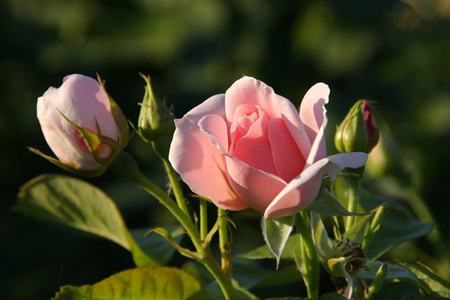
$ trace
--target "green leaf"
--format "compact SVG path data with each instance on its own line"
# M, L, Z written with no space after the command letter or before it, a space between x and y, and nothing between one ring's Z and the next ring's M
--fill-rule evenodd
M201 291L201 284L194 276L180 269L168 267L144 267L123 271L92 285L85 285L80 287L70 286L63 286L55 296L54 300L127 300L131 299L136 300L165 300L198 299Z
M319 300L348 300L345 297L337 293L328 293L323 295L316 299Z
M239 299L259 299L247 290L251 288L261 281L264 278L276 272L262 269L252 264L247 264L248 268L245 267L241 260L239 261L232 260L233 270L233 277L232 284L236 291L237 297ZM213 299L221 300L225 298L219 284L215 280L207 269L203 265L196 261L190 260L183 265L183 269L197 278L201 283L203 287L203 298L198 298L205 300L215 300Z
M325 294L316 299L317 300L348 300L345 297L337 293L328 293L326 294ZM265 300L309 300L309 298L299 297L284 297L282 298L269 298Z
M333 196L327 189L322 189L317 198L305 209L307 210L321 215L332 216L361 216L361 214L349 212L341 203L338 199Z
M300 297L283 297L281 298L269 298L264 300L309 300L308 298Z
M433 224L429 223L421 223L407 207L398 201L381 197L371 196L370 201L373 207L381 206L385 202L389 205L384 206L385 213L385 217L378 230L374 235L373 239L368 247L367 254L368 259L372 260L376 260L383 254L392 248L402 243L428 234L433 228Z
M389 264L397 265L402 267L408 270L416 276L420 283L420 287L424 289L428 292L436 296L450 297L450 282L441 277L426 266L418 262L411 263L407 262L398 261L394 261Z
M295 256L296 249L299 250L299 241L300 237L299 234L292 234L288 239L285 245L285 247L282 253L281 258L282 259L290 260L294 260ZM239 254L238 257L249 259L274 259L276 258L273 253L269 249L267 244L262 246L261 246L256 249L244 254Z
M205 300L223 300L224 296L222 291L218 283L214 282L204 287L203 291L203 295ZM232 280L233 286L236 292L237 299L242 300L258 300L259 298L251 293L245 289L239 286L238 282L234 280Z
M418 296L419 292L417 288L413 285L405 282L395 282L397 283L392 283L385 286L381 288L374 298L374 300L409 300L414 298Z
M368 248L367 257L372 260L375 260L392 248L404 242L421 237L431 232L434 226L430 223L422 223L415 219L408 220L402 219L394 219L389 216L389 211L387 211L386 216L378 231L376 232L372 241Z
M42 175L26 183L20 190L18 197L18 202L15 209L27 215L38 219L56 223L100 237L111 240L132 252L133 258L137 266L147 266L151 265L155 266L159 264L151 255L144 253L131 236L127 229L120 213L114 202L101 190L81 180L66 176L46 175Z
M266 287L275 286L296 282L300 282L302 279L301 275L297 268L298 267L292 266L294 267L289 267L278 271L269 276L256 285L255 288Z
M139 267L152 266L157 266L161 264L159 261L150 254L145 252L133 238L130 233L126 230L127 237L130 247L130 251L132 255L135 265Z
M146 234L146 235L152 232L153 232L157 233L163 237L177 250L183 255L190 258L194 258L198 260L202 260L202 256L198 253L192 251L186 248L181 247L175 240L172 236L166 229L159 227L156 228L151 230Z
M406 280L412 283L419 284L418 279L409 271L407 269L400 266L388 263L387 274L385 279L388 280L395 279ZM359 273L360 276L365 279L369 279L373 280L378 270L383 263L384 262L378 261L368 261L366 264L369 270L360 270Z
M295 215L287 216L275 219L269 218L262 218L262 230L264 239L270 250L275 256L277 261L277 269L278 267L281 256L291 232L295 219Z
M81 180L65 176L42 175L27 183L21 188L18 197L18 202L15 209L29 216L35 217L42 220L53 222L96 235L113 241L130 251L130 247L125 232L125 226L121 216L116 206L107 195L95 187Z
M154 234L150 236L144 237L146 233L154 228L143 228L141 229L131 229L130 233L141 249L146 253L150 254L160 265L164 265L168 263L172 257L176 250L165 238L160 235ZM184 229L180 226L171 226L165 228L171 235L174 239L176 243L180 243L184 236Z

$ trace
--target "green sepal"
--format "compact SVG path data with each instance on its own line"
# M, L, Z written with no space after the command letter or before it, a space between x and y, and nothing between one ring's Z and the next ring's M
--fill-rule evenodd
M327 260L326 264L334 277L345 277L345 273L347 272L345 269L345 263L351 259L351 257L340 257L336 258L331 258Z
M119 130L119 134L118 138L119 148L121 150L125 148L130 138L130 133L128 123L128 121L120 108L106 90L104 83L105 83L101 78L99 74L97 74L97 78L100 85L108 97L110 104L112 115Z
M333 258L327 261L327 263L323 264L322 264L328 272L332 275L333 279L340 277L345 278L347 284L344 290L344 296L348 299L352 299L349 297L351 297L353 293L353 289L354 285L353 280L350 274L346 269L344 263L350 259L350 258L341 257L339 258Z
M350 228L344 233L343 238L344 239L348 239L351 241L358 243L362 243L363 241L366 237L366 230L367 226L370 226L370 222L372 215L366 215L360 219Z
M271 218L263 218L261 223L263 236L265 241L269 248L271 252L275 255L277 263L277 270L279 265L280 259L293 227L295 220L295 215L287 216L275 219Z
M329 237L325 227L321 219L320 215L311 212L311 225L313 232L312 236L315 244L318 256L321 260L321 262L326 262L327 258L332 257L333 253L333 243Z
M64 119L66 119L70 124L76 128L86 142L91 152L92 156L97 163L104 166L109 166L114 159L117 154L121 151L119 143L112 139L108 137L101 135L100 129L96 120L97 129L99 133L98 135L91 132L77 125L67 118L64 114L60 112ZM97 150L100 144L106 144L112 147L113 151L111 155L107 158L100 158L97 153Z
M385 203L374 209L368 214L363 216L344 233L343 239L348 239L354 242L363 244L367 247L373 238L373 237L376 232L380 227L381 222L383 219L384 215L378 214L378 211L384 209ZM372 219L375 215L378 218Z
M182 255L191 258L193 258L199 261L203 259L203 255L199 254L201 253L194 252L186 248L181 247L167 230L161 227L158 227L147 232L144 237L151 233L151 232L155 232L167 239L167 241L171 243Z
M47 155L36 149L31 147L28 147L29 150L45 159L59 167L67 171L79 176L84 177L97 177L101 175L107 170L107 166L101 166L103 167L97 169L86 171L88 170L82 170L75 167L62 162L59 160Z
M354 213L350 212L343 206L339 200L335 197L326 189L322 189L316 198L310 205L305 208L307 210L321 215L332 216L361 216L365 214Z

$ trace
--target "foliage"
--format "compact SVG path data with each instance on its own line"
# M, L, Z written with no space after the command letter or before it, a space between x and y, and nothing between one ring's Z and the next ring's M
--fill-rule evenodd
M2 257L0 298L11 299L50 298L59 285L94 283L123 269L135 267L124 247L76 236L69 231L26 219L10 211L18 186L47 170L52 173L61 172L25 151L27 145L45 148L35 118L36 95L41 95L50 85L57 86L64 75L76 72L91 75L100 73L117 102L131 120L137 120L137 105L143 93L138 72L151 73L156 92L175 105L175 113L178 117L243 74L256 76L270 83L298 105L300 101L299 92L315 82L324 81L333 87L332 102L329 107L330 125L337 124L354 101L362 96L377 102L375 106L386 122L381 122L386 156L375 154L366 169L364 186L388 198L399 199L413 210L405 215L397 201L382 199L372 209L388 201L388 215L374 236L367 254L370 259L390 260L401 256L410 261L423 260L445 279L450 273L447 246L449 229L444 226L448 210L445 181L450 143L448 53L449 10L444 0L409 1L405 0L363 1L197 1L191 4L184 1L37 1L9 0L0 2L1 27L0 94L2 101L0 134L3 146L0 150L0 173L2 177L0 212L0 235L5 242L0 251ZM108 175L89 181L112 195L135 241L145 253L155 245L166 245L158 252L165 255L161 260L181 267L185 262L177 254L172 259L173 247L155 233L141 238L148 231L158 226L166 228L180 245L188 247L178 226L162 206L149 199L142 190ZM260 220L253 214L231 213L242 235L234 233L233 254L246 253L262 244L262 238L256 232ZM142 171L160 186L164 185L160 164L149 146L134 137L127 148L141 163ZM289 239L282 256L294 259ZM263 271L275 269L269 261L259 261ZM433 222L434 230L418 243L410 240L430 231ZM400 242L400 235L411 241L387 251ZM197 200L189 199L190 211L196 211ZM323 217L326 228L334 221ZM282 272L285 264L293 263L282 259L280 266ZM288 285L283 291L289 294L293 287ZM391 234L392 225L396 227L398 235ZM431 210L423 209L424 198ZM402 214L406 221L391 217Z

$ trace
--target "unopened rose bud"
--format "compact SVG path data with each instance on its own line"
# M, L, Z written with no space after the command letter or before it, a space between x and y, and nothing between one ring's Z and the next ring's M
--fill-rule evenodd
M175 117L171 110L162 102L156 99L153 93L150 81L150 76L142 76L147 84L138 122L138 133L145 141L152 144L155 150L160 157L167 159L172 138L175 128L174 121Z
M368 153L377 145L379 138L379 128L375 119L371 105L368 100L361 100L356 102L338 128L335 137L335 145L339 152L363 152Z
M64 169L81 176L94 177L102 174L127 144L129 139L129 128L125 117L118 106L107 93L100 78L98 84L94 79L78 74L65 76L62 85L58 88L50 87L43 96L38 98L37 109L37 114L43 133L48 144L59 160L46 155L35 149L29 149L38 154Z

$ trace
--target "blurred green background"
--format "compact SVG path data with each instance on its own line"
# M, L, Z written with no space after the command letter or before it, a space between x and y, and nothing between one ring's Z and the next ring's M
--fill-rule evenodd
M355 101L362 98L377 101L376 109L390 129L389 155L386 168L379 156L374 158L373 176L366 175L367 187L379 194L399 199L415 207L419 198L423 198L436 218L445 252L450 239L448 181L450 142L450 1L446 0L301 0L266 1L260 0L108 0L2 0L0 4L0 174L1 178L0 229L0 299L50 299L62 284L92 284L120 270L133 267L131 258L123 248L106 241L94 240L61 227L29 219L12 210L19 187L41 173L64 173L56 167L28 151L26 146L33 146L50 155L36 118L36 100L51 86L59 87L65 74L79 73L94 77L98 72L106 82L107 89L131 121L137 121L145 83L138 73L150 74L156 95L174 106L174 112L179 117L212 95L222 93L244 73L262 80L298 106L305 92L316 82L323 81L331 87L328 133L330 154L335 151L331 141L335 128ZM90 181L106 190L120 206L129 227L174 224L172 217L135 185L118 181L110 173ZM436 247L424 239L404 246L398 252L405 259L426 261L446 277L450 275L448 265L434 259ZM165 184L162 167L149 147L135 136L127 149L142 165L146 173L161 185ZM256 218L235 216L241 224L234 237L235 254L263 244Z

